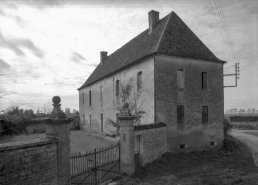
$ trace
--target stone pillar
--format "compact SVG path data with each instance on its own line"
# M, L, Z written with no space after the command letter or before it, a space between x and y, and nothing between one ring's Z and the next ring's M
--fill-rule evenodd
M48 119L45 120L47 124L46 125L46 137L50 139L57 139L58 141L57 151L58 171L58 185L70 185L71 183L71 178L70 173L71 175L70 166L70 125L71 120L66 118L65 114L62 112L60 108L61 104L59 104L61 101L60 97L56 96L52 98L54 105L53 103L54 108Z
M133 120L136 118L134 116L122 115L121 116L117 116L117 118L121 121L119 122L120 126L120 166L121 172L122 174L131 175L135 172L134 153L134 124Z

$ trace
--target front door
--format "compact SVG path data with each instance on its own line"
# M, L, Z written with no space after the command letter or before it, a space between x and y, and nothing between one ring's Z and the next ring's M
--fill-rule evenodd
M135 170L137 171L140 167L141 166L140 159L141 158L140 155L140 147L141 149L140 144L141 143L140 140L141 136L139 135L137 135L135 139L136 139L135 143L134 154Z

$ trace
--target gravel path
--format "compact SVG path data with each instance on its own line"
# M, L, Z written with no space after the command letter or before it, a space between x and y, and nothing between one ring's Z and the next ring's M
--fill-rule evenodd
M232 134L235 138L249 146L249 147L252 151L253 156L255 165L258 167L258 131L256 130L234 130L233 128L232 133ZM256 136L253 134L248 134L248 132L253 132L251 133L257 132L257 136Z

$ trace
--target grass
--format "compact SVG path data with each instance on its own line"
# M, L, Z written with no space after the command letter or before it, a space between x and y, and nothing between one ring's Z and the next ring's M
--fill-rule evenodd
M136 184L149 185L153 184L170 185L176 184L185 185L213 185L244 184L253 185L258 184L258 168L254 164L250 149L243 144L233 138L232 137L228 143L229 149L223 149L204 151L195 151L188 153L166 153L160 158L142 168L132 177L123 178L118 184L131 185ZM239 149L236 152L232 146L238 146Z
M71 153L75 153L79 152L84 153L87 151L92 150L99 147L102 147L115 143L117 139L110 138L110 139L105 138L100 136L101 135L92 135L92 134L85 131L79 130L75 130L70 132L70 149ZM33 140L39 138L44 138L47 136L43 133L36 133L38 134L18 135L2 135L0 139L0 144L6 143L9 142L15 142Z
M103 137L102 137L99 135L92 135L92 134L85 131L79 130L77 131L71 131L70 138L71 153L75 153L79 152L84 153L87 151L92 150L96 148L103 147L112 144L113 144L117 141L114 139L112 139L108 140Z

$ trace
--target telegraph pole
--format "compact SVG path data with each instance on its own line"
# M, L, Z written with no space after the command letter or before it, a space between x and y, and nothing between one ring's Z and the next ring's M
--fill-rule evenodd
M234 86L224 86L224 88L227 87L237 87L237 81L239 78L240 74L239 69L240 71L239 67L239 63L235 63L235 73L233 74L223 74L223 76L235 76L235 81L236 81Z

